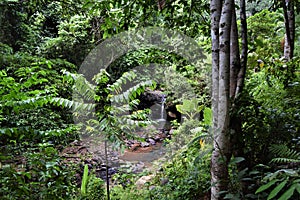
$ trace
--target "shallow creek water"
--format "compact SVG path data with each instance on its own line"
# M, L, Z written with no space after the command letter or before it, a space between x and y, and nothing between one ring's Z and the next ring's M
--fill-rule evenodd
M124 154L119 157L121 160L128 161L139 161L147 163L150 163L160 158L164 155L165 151L165 148L164 148L162 143L156 143L156 144L150 147L141 148L136 150L136 151L125 150Z

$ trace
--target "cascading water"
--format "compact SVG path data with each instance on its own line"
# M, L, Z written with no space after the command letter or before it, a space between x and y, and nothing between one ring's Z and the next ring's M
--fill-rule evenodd
M156 123L157 121L158 125L157 123L157 129L162 130L163 130L166 122L165 109L166 96L164 95L162 95L160 102L160 106L158 110L157 110L159 115L157 115ZM159 112L160 110L160 114Z
M133 151L125 151L124 155L120 157L123 160L131 162L135 161L139 161L140 164L140 162L145 163L145 166L152 166L153 161L154 161L160 158L165 155L166 151L164 146L162 142L161 141L165 138L167 137L168 132L165 128L169 126L167 121L167 117L165 113L165 112L166 95L163 94L159 100L155 104L152 108L152 111L154 111L153 121L155 121L154 126L156 129L160 131L158 136L158 140L157 141L157 137L150 138L150 139L155 140L155 144L154 145L150 145L150 147L145 147L149 149L148 150L144 148L140 148L139 152ZM153 129L152 131L149 133L152 133Z

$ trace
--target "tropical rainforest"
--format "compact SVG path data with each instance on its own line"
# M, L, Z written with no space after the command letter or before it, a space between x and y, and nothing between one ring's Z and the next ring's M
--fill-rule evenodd
M297 0L80 0L1 0L0 5L0 190L0 199L6 200L25 199L69 199L148 200L265 199L300 199L300 4Z

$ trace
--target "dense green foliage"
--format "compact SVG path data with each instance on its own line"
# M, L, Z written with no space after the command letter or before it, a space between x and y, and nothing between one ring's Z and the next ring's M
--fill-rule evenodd
M149 26L163 27L178 30L196 40L207 56L210 52L209 23L209 5L207 1L197 0L153 1L93 0L59 1L37 0L24 1L18 0L2 0L0 4L0 191L0 199L105 199L107 195L104 190L105 183L91 167L83 169L84 163L68 163L61 154L62 150L75 140L80 140L80 136L100 135L103 140L108 140L117 148L125 148L124 141L131 139L145 141L134 134L137 129L151 124L150 109L138 110L140 95L147 91L158 90L167 95L166 105L172 105L185 118L181 124L176 120L172 122L173 132L172 139L163 141L168 150L164 159L158 161L159 166L156 171L135 174L121 170L111 177L115 182L111 190L111 199L197 199L209 198L210 182L210 157L212 149L211 123L210 98L210 84L207 73L210 69L210 58L205 59L201 70L176 53L148 48L143 48L129 52L112 62L109 67L94 76L95 86L87 82L84 76L76 73L86 56L95 46L121 32ZM242 125L239 136L233 149L240 149L242 153L230 161L230 183L229 191L223 191L228 199L297 199L300 195L299 165L300 127L300 39L300 17L296 14L296 28L295 57L287 62L282 58L283 52L281 44L285 31L282 11L268 1L249 1L248 33L249 51L245 88L237 103L238 109L231 114L239 119ZM136 188L135 181L144 174L152 174L156 176L142 188ZM181 96L177 94L187 83L196 96ZM148 80L154 72L148 67L152 62L163 66L156 71L157 75L153 80ZM131 70L138 66L143 66L145 76ZM128 82L133 83L125 90L123 86ZM78 181L77 174L83 177Z

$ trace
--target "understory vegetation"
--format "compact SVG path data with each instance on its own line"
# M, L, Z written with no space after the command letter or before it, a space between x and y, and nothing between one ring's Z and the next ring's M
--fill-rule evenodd
M0 5L0 199L6 200L21 199L96 199L135 200L153 199L162 200L211 199L211 157L214 146L213 141L211 101L211 49L209 3L201 0L151 1L99 1L93 0L59 1L37 0L24 1L18 0L3 0ZM225 199L300 199L300 29L299 4L296 14L294 57L288 61L284 60L282 43L285 33L283 10L268 1L249 1L247 20L248 26L248 59L244 90L235 103L236 109L229 111L234 123L241 123L238 136L234 137L233 154L228 164L229 178L228 189L221 192ZM155 138L157 132L162 139L158 142L164 150L164 154L139 173L132 169L132 163L108 175L108 168L112 168L110 157L96 161L106 174L101 177L98 169L88 162L94 157L76 152L67 158L65 152L77 142L81 142L82 138L97 137L118 152L133 152L127 144L131 141L140 144ZM97 46L110 39L116 38L115 48L121 51L123 39L117 38L118 34L142 29L146 27L157 27L169 30L175 30L194 40L201 50L198 62L185 57L177 45L181 43L170 36L157 39L155 33L150 33L153 45L143 45L129 50L118 57L112 54L104 55L103 62L96 59L86 60ZM143 106L145 93L161 96L158 111L149 106ZM108 62L109 66L101 68L89 77L82 69L82 65L99 61L96 68ZM159 126L160 121L155 121L155 114L163 117L164 127ZM167 39L163 50L154 44ZM136 36L142 41L147 39L147 31L143 34ZM137 184L140 178L150 178L141 185ZM139 137L140 132L148 136ZM68 159L76 157L76 161Z

